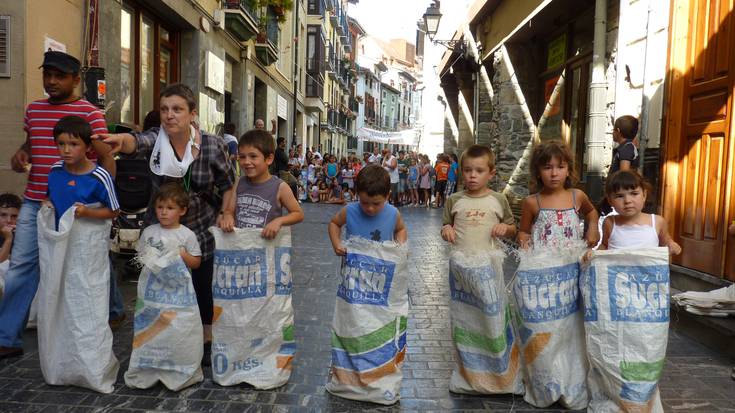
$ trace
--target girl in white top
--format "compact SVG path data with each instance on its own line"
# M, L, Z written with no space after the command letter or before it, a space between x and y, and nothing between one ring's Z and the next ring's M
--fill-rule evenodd
M661 246L668 247L671 254L678 255L681 251L681 247L670 237L665 219L659 215L642 213L645 203L649 185L636 171L619 171L608 178L606 185L606 194L609 202L620 215L607 216L603 224L602 242L599 249L630 249L653 248ZM586 258L590 257L589 252Z

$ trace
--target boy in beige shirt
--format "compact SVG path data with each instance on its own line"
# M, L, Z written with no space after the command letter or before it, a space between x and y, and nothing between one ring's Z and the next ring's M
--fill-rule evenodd
M503 195L492 190L488 186L489 181L495 176L495 156L488 147L480 145L473 145L463 152L460 161L461 176L464 183L464 190L451 195L445 204L441 234L444 240L451 243L462 252L480 252L498 248L497 242L493 238L498 237L513 238L516 234L516 228L514 220L507 198Z

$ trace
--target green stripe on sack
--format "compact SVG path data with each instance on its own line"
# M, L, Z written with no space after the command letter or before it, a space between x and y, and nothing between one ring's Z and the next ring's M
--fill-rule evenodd
M144 300L140 299L136 299L135 309L135 313L139 312L144 306Z
M454 327L453 332L453 338L455 343L488 351L494 353L500 353L507 347L506 338L506 332L504 331L497 337L493 338L468 330L458 327Z
M282 330L283 340L286 341L294 341L294 325L292 324L290 325L284 326Z
M660 378L664 364L664 359L653 362L631 362L621 361L620 364L621 375L624 380L629 381L646 381L651 382L656 381Z
M383 344L392 339L396 336L395 325L395 321L391 321L379 329L365 335L357 337L339 337L333 331L331 343L333 348L340 348L352 354L362 353L373 349ZM399 326L399 332L405 332L407 325L407 317L400 317Z

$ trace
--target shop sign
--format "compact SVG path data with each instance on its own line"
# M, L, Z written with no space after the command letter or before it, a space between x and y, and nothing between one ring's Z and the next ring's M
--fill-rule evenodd
M563 65L566 59L566 33L552 40L548 45L547 52L547 70L555 68L559 66Z

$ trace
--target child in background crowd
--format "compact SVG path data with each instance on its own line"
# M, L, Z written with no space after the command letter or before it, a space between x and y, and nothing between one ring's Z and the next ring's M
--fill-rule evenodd
M345 168L341 170L342 184L347 185L348 190L352 190L354 186L354 179L355 173L353 165L351 162L345 163Z
M443 207L445 199L447 187L447 183L450 166L448 156L444 154L440 154L438 157L438 161L435 166L436 176L435 190L436 194L436 207L439 208Z
M459 173L458 164L458 159L456 154L452 153L449 156L450 167L448 171L447 186L445 194L445 199L447 199L456 191L456 187Z
M411 157L408 171L407 186L412 206L418 206L419 204L418 188L419 170L416 159Z
M4 289L4 279L8 269L10 260L10 256L14 237L14 232L22 201L17 195L9 193L0 194L0 298L2 297Z
M328 200L329 196L329 188L327 184L324 180L320 180L319 183L319 187L318 191L319 195L319 202L325 202Z
M319 188L315 182L314 184L312 184L309 190L309 200L313 203L318 203L319 201L319 194L320 196Z
M303 221L303 211L288 185L279 178L270 174L269 167L274 161L275 148L272 136L268 132L261 130L252 130L245 133L238 142L239 162L243 175L236 183L236 194L232 198L230 205L223 206L224 212L220 227L224 232L232 232L234 227L243 228L255 228L262 229L261 235L267 239L274 239L283 225L293 225ZM282 208L288 209L288 214L282 215Z
M333 180L330 187L329 196L327 203L332 204L344 204L345 202L341 185L336 181L338 180Z
M393 240L403 244L407 241L407 231L402 218L398 209L387 203L391 186L389 173L379 165L370 165L363 168L356 178L356 191L359 197L359 202L349 204L340 210L332 219L329 225L329 235L335 254L342 256L346 254L341 238L341 228L346 225L346 238L354 236L380 242Z

